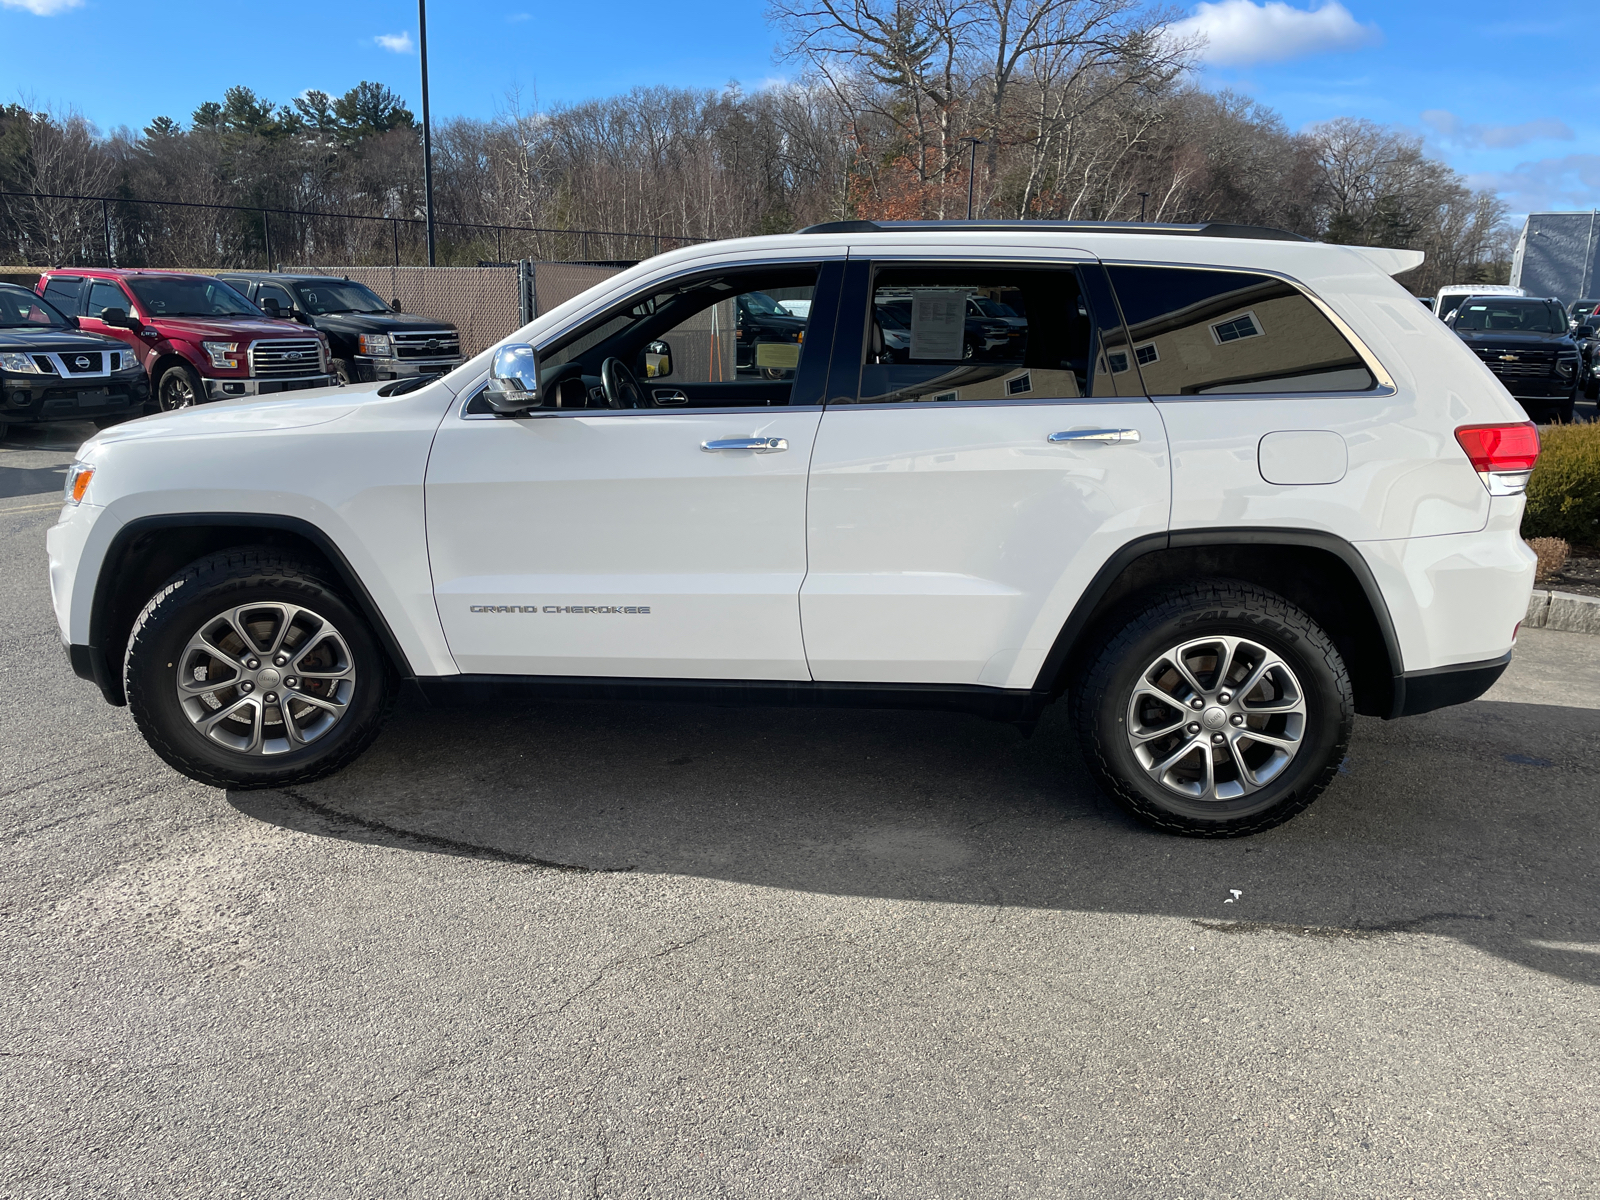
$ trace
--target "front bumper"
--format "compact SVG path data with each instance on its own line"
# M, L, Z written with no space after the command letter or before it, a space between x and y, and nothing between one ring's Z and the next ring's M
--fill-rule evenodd
M257 396L339 386L338 376L331 374L320 374L311 376L291 378L264 378L224 379L208 378L204 380L208 400L218 400L248 396Z
M464 362L465 358L460 356L432 359L402 359L357 355L356 360L361 382L372 382L426 375L442 375L453 370Z
M105 377L91 377L80 380L65 379L52 375L6 375L0 397L0 423L25 423L87 419L141 410L149 395L148 381L141 370Z

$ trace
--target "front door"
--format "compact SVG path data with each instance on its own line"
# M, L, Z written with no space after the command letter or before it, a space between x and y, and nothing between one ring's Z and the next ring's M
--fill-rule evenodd
M1171 476L1162 422L1153 404L1140 393L1099 263L1052 258L1030 262L852 261L846 293L861 298L842 312L827 407L814 451L808 503L809 571L801 596L802 623L810 668L816 680L1030 687L1081 592L1113 551L1135 538L1167 528Z
M782 680L809 680L799 626L798 595L806 567L805 514L807 468L818 424L840 269L837 264L791 263L660 282L540 346L540 392L550 407L518 419L497 418L476 398L445 419L430 455L426 488L429 551L439 612L456 663L468 674ZM794 300L812 316L785 325L774 316L766 348L741 354L734 339L736 299L747 296L763 307ZM635 387L616 389L618 364L633 374Z

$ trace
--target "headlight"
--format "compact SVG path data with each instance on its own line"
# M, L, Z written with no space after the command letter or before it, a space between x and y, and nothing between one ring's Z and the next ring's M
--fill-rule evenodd
M238 351L238 343L234 342L204 341L200 344L210 357L212 366L221 369L235 370L240 369L240 364L235 357Z
M368 356L379 357L388 357L393 355L392 344L390 336L386 334L361 334L359 341L361 353Z
M75 461L69 467L66 474L63 498L66 504L76 505L81 502L95 473L95 468L86 462Z
M0 354L0 369L17 373L30 373L39 374L43 373L29 355L22 353L5 352Z
M126 370L133 369L139 366L139 361L137 355L131 351L122 351L120 354L120 365L119 369Z

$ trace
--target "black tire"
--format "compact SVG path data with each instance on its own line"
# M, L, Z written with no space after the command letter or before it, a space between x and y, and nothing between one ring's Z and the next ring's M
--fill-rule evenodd
M354 361L347 358L337 357L332 360L333 369L341 384L349 385L360 381L359 369Z
M237 547L197 560L169 579L143 609L134 624L123 666L130 711L150 746L174 769L194 780L216 787L252 789L304 783L335 773L358 757L372 742L392 708L397 690L393 667L364 619L315 569L269 547ZM346 647L353 678L342 713L327 730L301 746L276 753L252 754L221 744L202 733L178 696L178 674L189 669L186 649L199 632L239 606L290 604L331 625ZM272 708L261 705L260 738L264 746ZM278 714L278 736L283 741L282 719L290 702L287 690ZM228 684L215 688L222 709L230 703ZM310 691L318 682L309 678L300 682L301 691ZM301 647L309 647L320 634L311 634Z
M1600 375L1592 375L1583 387L1583 394L1585 399L1593 401L1600 398Z
M0 420L0 440L3 440L7 434L9 426L6 422Z
M1108 793L1137 818L1166 832L1212 838L1246 836L1277 826L1303 811L1332 779L1345 754L1354 721L1354 703L1348 671L1330 639L1302 610L1275 594L1249 584L1228 580L1200 580L1151 595L1124 625L1100 631L1107 635L1102 649L1080 670L1069 695L1072 718L1086 763ZM1173 649L1216 636L1244 638L1287 667L1303 706L1297 752L1255 791L1225 799L1220 792L1240 785L1221 783L1224 774L1239 775L1227 749L1191 742L1193 755L1212 758L1213 799L1185 797L1153 776L1133 747L1129 715L1153 711L1132 709L1135 686ZM1186 739L1241 738L1247 755L1276 753L1263 742L1250 743L1248 727L1229 733L1229 717L1214 697L1229 695L1195 671L1195 682L1208 687L1194 723L1183 703L1170 706L1183 717L1172 729L1177 741L1144 743L1162 755ZM1264 735L1275 731L1269 722L1295 719L1252 716ZM1224 715L1211 725L1213 707ZM1202 758L1182 760L1198 769ZM1237 696L1236 705L1251 704L1246 696Z
M206 394L203 382L197 372L185 363L170 366L161 376L156 385L156 399L160 411L172 411L197 405L205 401Z

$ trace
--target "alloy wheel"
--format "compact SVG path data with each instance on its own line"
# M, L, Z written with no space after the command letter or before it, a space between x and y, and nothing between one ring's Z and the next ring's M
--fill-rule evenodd
M348 642L331 623L308 608L279 602L249 604L225 610L203 623L180 655L175 685L181 707L196 731L213 743L252 757L297 751L326 736L347 714L357 678Z
M1141 673L1128 703L1126 731L1134 756L1152 780L1187 800L1232 801L1264 788L1287 768L1301 749L1307 723L1305 695L1292 669L1275 653L1257 641L1220 634L1183 643L1162 654Z

